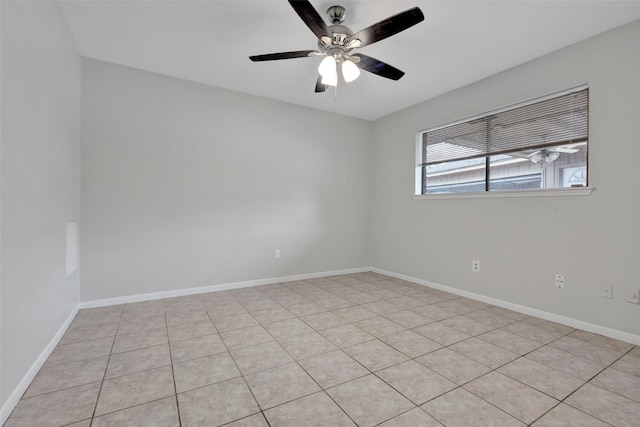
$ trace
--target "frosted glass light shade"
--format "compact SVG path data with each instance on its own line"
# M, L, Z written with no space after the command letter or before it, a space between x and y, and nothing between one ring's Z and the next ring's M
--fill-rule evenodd
M336 67L336 61L334 57L329 55L323 59L319 66L318 71L320 75L324 77L333 74L337 74Z
M321 83L326 85L333 86L337 86L338 78L338 76L336 70L334 70L333 73L329 73L323 76L322 75Z
M351 82L358 78L360 74L360 70L355 63L350 60L345 60L342 64L342 72L345 82Z

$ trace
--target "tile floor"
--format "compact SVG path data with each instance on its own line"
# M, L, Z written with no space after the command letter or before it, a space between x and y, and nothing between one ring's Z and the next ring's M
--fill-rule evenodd
M95 426L297 426L524 426L640 426L640 347L374 273L360 273L115 306L81 310L17 406L5 426Z

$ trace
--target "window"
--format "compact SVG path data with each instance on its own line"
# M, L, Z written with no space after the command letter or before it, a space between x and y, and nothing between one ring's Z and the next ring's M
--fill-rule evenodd
M420 132L418 138L417 194L423 194L532 190L562 188L586 187L588 183L587 165L588 143L588 88L582 87L537 99L461 121Z

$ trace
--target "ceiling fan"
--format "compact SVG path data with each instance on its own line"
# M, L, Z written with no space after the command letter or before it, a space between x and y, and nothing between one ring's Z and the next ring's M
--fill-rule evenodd
M575 148L578 144L572 144L570 145L560 146L556 147L544 148L528 153L521 152L517 153L509 153L510 156L516 157L525 158L529 160L533 163L538 163L541 161L548 163L550 163L558 159L561 153L565 153L572 154L578 152L580 148Z
M371 57L360 53L352 53L354 49L369 45L403 31L424 20L424 16L421 10L417 7L402 12L370 26L354 34L350 29L342 24L346 15L345 7L339 6L331 6L327 11L331 25L327 26L321 17L308 0L288 0L291 6L318 39L318 49L286 52L250 56L250 60L254 62L309 57L325 56L318 69L319 76L316 83L315 92L323 92L330 86L337 86L338 79L337 66L341 65L342 74L345 81L350 83L358 77L361 69L380 76L394 80L399 80L405 73L397 68Z

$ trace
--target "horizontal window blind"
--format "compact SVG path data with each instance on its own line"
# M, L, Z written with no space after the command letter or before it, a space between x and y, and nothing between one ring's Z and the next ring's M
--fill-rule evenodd
M588 140L588 89L580 89L568 93L489 114L485 116L424 132L422 136L423 140L423 161L421 167L450 161L470 159L584 142Z

